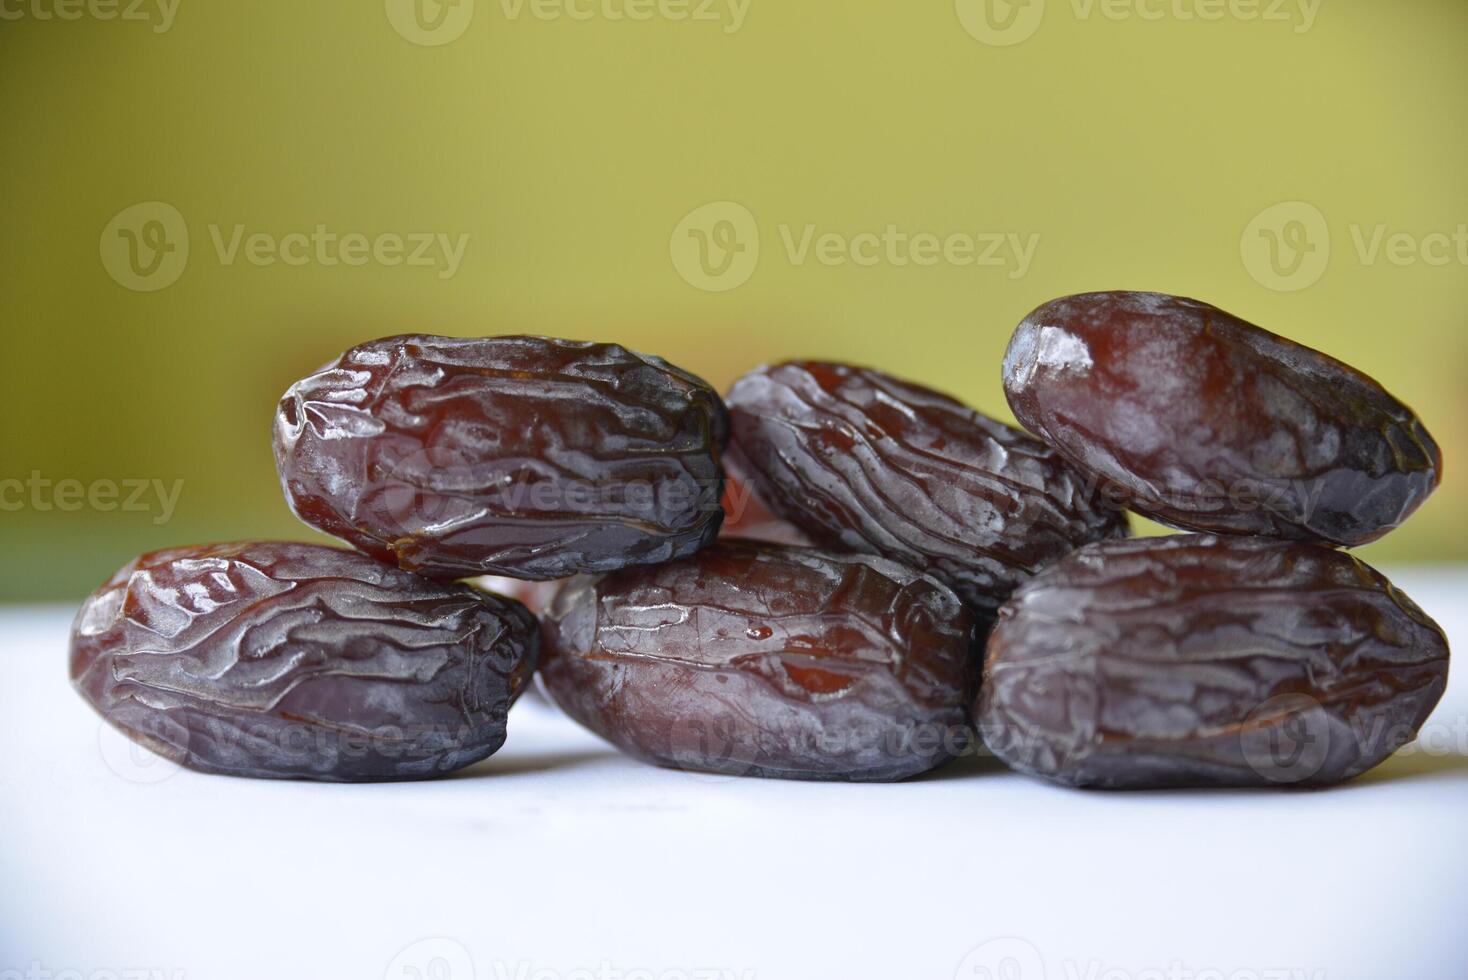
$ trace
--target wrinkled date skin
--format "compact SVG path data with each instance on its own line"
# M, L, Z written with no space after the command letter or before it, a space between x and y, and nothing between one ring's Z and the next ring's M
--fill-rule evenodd
M793 362L757 369L736 382L728 398L734 447L744 454L759 492L775 511L826 548L881 555L938 577L987 620L1014 588L1044 565L1085 543L1126 534L1126 516L1119 508L1106 509L1088 495L1081 478L1048 447L1026 434L980 414L943 395L872 370L820 362Z
M1004 609L990 638L976 717L982 737L996 755L1016 769L1076 786L1111 788L1226 787L1333 784L1365 772L1415 736L1444 691L1450 655L1441 629L1383 576L1349 555L1311 544L1256 538L1181 535L1088 545L1021 586Z
M139 743L190 769L241 776L346 781L413 779L440 775L483 759L503 745L508 709L533 673L540 643L535 621L520 603L415 576L346 550L296 543L250 542L181 548L146 554L124 567L85 602L72 629L70 675L77 690L108 722Z
M1043 305L1023 320L1011 340L1003 366L1007 399L1020 422L1135 510L1170 525L1204 531L1268 535L1353 547L1376 539L1401 524L1440 483L1441 451L1413 413L1372 379L1333 358L1270 333L1203 302L1153 293L1107 292L1070 296Z
M896 780L932 769L966 748L971 736L966 713L978 672L971 616L952 592L937 581L875 556L844 556L765 543L723 541L681 562L576 580L559 595L545 621L546 658L541 681L565 713L626 752L653 764L729 774L805 779Z
M516 579L500 576L482 576L465 580L465 584L478 590L510 598L522 604L533 615L538 617L569 579L533 581ZM544 695L537 685L531 684L524 693L525 698L544 703Z
M337 362L292 386L279 405L274 426L275 452L284 492L298 518L383 560L432 577L459 578L485 574L544 580L680 558L714 539L721 523L719 453L728 435L727 414L717 393L702 381L665 363L615 345L526 337L471 339L403 335L364 344L345 353Z

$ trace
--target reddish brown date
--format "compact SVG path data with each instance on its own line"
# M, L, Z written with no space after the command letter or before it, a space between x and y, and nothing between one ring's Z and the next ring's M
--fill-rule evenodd
M1439 484L1441 467L1439 448L1413 413L1369 377L1324 354L1275 335L1203 302L1152 293L1108 292L1070 296L1045 304L1026 317L1013 335L1003 366L1007 400L1021 423L1138 512L1175 526L1200 530L1277 536L1350 546L1371 542L1401 524Z
M275 422L275 455L286 497L300 519L381 559L433 577L458 578L484 574L542 580L682 557L714 539L721 523L719 451L729 432L723 402L706 383L659 360L613 345L524 337L475 339L405 336L365 343L345 353L337 362L292 386L279 405Z
M952 588L982 616L989 617L1015 587L1045 564L1087 542L1127 533L1124 512L1103 507L1088 494L1081 478L1050 449L1026 434L984 416L943 395L872 370L819 362L792 362L755 370L736 383L728 397L734 446L746 456L758 490L776 512L824 546L845 551L879 554L934 575Z
M1045 570L1020 588L1004 608L990 638L976 717L982 737L996 755L1016 769L1076 786L1131 788L1332 784L1352 777L1378 764L1416 734L1444 691L1449 657L1444 633L1416 605L1377 572L1346 554L1318 546L1260 538L1179 535L1090 545Z
M110 724L153 751L194 770L243 776L349 781L409 779L441 775L491 755L504 742L507 711L535 668L539 640L534 620L521 604L459 586L436 583L342 549L282 542L250 542L183 548L149 553L128 564L86 601L73 624L70 672L75 688Z
M725 541L680 562L576 580L557 597L545 621L546 658L541 679L553 698L571 717L633 756L655 764L722 773L806 779L896 780L932 769L968 746L967 709L977 675L974 626L961 601L941 583L878 557L840 555L770 544Z

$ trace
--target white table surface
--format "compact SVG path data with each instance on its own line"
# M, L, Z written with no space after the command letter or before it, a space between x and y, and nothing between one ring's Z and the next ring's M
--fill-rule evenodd
M1354 783L1333 790L1106 794L1058 789L973 758L904 785L842 785L715 777L649 768L624 758L546 706L525 700L511 714L508 746L488 761L441 782L350 786L234 779L182 772L115 737L68 687L65 650L70 608L0 606L0 980L116 980L127 977L487 980L662 980L886 977L896 980L1203 980L1455 978L1468 973L1468 679L1458 670L1421 743ZM1462 644L1468 637L1468 570L1398 570L1394 577Z

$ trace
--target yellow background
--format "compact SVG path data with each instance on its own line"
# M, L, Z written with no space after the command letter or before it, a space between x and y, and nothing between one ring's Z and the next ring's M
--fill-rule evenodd
M1351 232L1454 233L1468 216L1468 3L1324 0L1303 32L1298 2L1280 7L1293 21L1185 18L1170 0L1143 0L1162 19L1114 18L1077 0L1048 0L1033 37L1001 47L971 37L952 1L752 0L739 30L724 21L631 20L550 18L508 0L478 0L459 38L435 47L410 42L374 0L182 0L172 23L37 18L32 0L3 0L14 19L0 20L1 310L0 477L184 480L175 515L25 509L0 512L0 597L79 597L134 553L170 544L255 536L305 536L278 494L268 435L274 401L290 382L359 340L397 332L536 333L613 340L665 356L721 386L761 361L804 354L869 363L949 391L1007 420L998 367L1010 329L1032 307L1056 295L1098 288L1148 288L1200 297L1368 370L1421 413L1449 459L1445 485L1405 528L1363 552L1369 561L1448 560L1465 558L1465 451L1468 265L1361 261ZM211 224L227 238L237 223L249 232L436 233L471 236L456 276L416 267L224 264L211 242ZM848 236L893 225L909 234L1011 232L1040 239L1027 275L983 267L792 263L780 236L808 226ZM123 288L103 267L101 233L125 207L152 200L171 204L187 222L191 253L179 281L150 293ZM720 200L740 203L758 222L760 257L747 283L717 293L694 288L676 270L670 236L689 211ZM1308 201L1327 220L1330 262L1316 284L1286 293L1255 280L1242 259L1243 232L1261 211L1281 201ZM1210 8L1208 0L1176 0L1184 14Z

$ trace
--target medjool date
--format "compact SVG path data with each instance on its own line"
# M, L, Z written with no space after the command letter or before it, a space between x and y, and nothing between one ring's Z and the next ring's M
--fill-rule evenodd
M968 744L967 708L977 674L973 620L958 598L940 582L878 557L845 555L752 542L723 541L685 560L575 580L556 598L545 620L546 657L541 677L551 696L570 716L630 754L655 764L722 773L808 779L895 780L926 771L950 759Z
M1415 415L1368 376L1322 353L1270 333L1203 302L1153 293L1104 292L1064 297L1041 306L1024 319L1011 340L1004 363L1004 388L1017 419L1082 471L1110 484L1132 509L1170 525L1205 531L1270 535L1352 547L1372 541L1401 524L1439 484L1441 451Z
M721 523L719 451L729 432L722 400L706 383L660 360L613 345L524 337L469 339L403 335L359 345L326 368L292 386L279 405L275 423L275 454L286 498L300 519L381 559L433 577L458 578L486 574L528 579L551 579L682 557L714 539Z
M72 628L70 675L77 690L115 728L161 755L194 770L243 776L355 781L419 778L443 774L489 756L504 742L507 711L533 672L539 650L536 623L523 606L510 600L428 580L345 550L295 543L249 542L160 550L130 562L85 602Z
M1347 554L1311 544L1258 538L1181 535L1088 545L1027 581L1003 608L989 642L976 719L983 738L998 757L1017 769L1072 785L1111 788L1194 786L1324 785L1348 779L1376 765L1415 735L1445 690L1449 651L1441 629L1382 575Z
M807 360L760 368L739 379L728 397L734 446L746 456L759 492L780 515L827 548L880 555L928 572L946 583L983 616L991 616L1006 596L1031 573L1086 542L1126 534L1126 514L1089 496L1081 478L1050 449L1028 435L978 413L941 394L869 369Z

